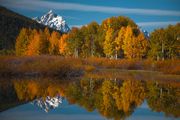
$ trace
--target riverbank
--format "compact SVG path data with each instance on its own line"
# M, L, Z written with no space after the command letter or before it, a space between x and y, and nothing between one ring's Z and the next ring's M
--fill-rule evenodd
M119 70L131 70L131 72L142 71L146 74L146 71L159 72L166 74L180 75L180 60L167 60L163 61L141 60L130 60L126 59L112 60L105 58L89 58L85 59L79 58L66 58L58 56L23 56L19 57L15 56L0 56L0 76L6 77L13 76L35 76L54 77L58 77L62 78L67 77L78 77L83 75L87 73L95 73L98 71L106 70L106 72L113 69L118 71Z

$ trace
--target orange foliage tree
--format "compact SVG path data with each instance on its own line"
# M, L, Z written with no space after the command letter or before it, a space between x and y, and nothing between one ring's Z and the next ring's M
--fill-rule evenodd
M32 32L32 36L33 35L27 48L26 55L39 55L40 54L39 51L39 46L40 36L37 30L35 28Z
M53 31L51 34L49 41L50 42L49 49L49 54L54 55L55 55L59 54L59 50L58 41L59 41L60 35L58 32Z
M60 39L59 42L59 52L61 55L65 55L66 54L67 46L67 40L69 35L67 34L63 34Z
M145 57L145 53L147 52L148 45L148 42L143 33L142 32L138 33L137 37L134 32L134 29L132 27L128 26L126 29L126 31L124 39L124 43L122 47L127 58L131 59L136 58L141 59L144 55ZM136 28L135 30L137 30Z

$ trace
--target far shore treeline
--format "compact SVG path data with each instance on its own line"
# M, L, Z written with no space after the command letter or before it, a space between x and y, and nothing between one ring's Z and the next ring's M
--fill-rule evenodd
M89 57L96 57L119 58L137 59L152 58L156 60L172 59L179 58L180 54L180 23L174 25L170 25L164 29L163 28L154 30L150 35L150 37L144 35L135 23L134 21L126 17L120 16L118 17L112 17L104 20L100 25L95 22L91 22L91 23L80 28L72 28L69 33L60 34L59 32L55 31L50 32L48 28L43 29L45 30L38 29L22 28L16 40L15 51L16 55L20 56L45 55L43 54L66 56L70 56L86 58Z

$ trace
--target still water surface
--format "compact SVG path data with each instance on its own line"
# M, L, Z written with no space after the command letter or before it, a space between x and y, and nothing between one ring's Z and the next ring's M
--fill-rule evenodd
M180 83L177 81L172 82L164 81L145 81L129 79L125 80L109 79L102 79L82 78L78 80L65 80L43 79L37 78L35 79L21 79L5 80L1 80L0 93L0 119L3 120L70 120L99 120L112 119L119 120L123 119L130 120L180 120Z

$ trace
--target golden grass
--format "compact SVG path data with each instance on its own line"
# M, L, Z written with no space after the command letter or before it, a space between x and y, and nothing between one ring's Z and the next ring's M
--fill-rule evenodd
M76 76L80 76L82 73L81 63L80 60L71 58L64 58L56 56L41 56L23 57L13 57L9 56L3 57L1 55L0 60L0 75L3 76L14 76L12 75L19 76L37 76L35 75L42 76L54 76L63 77Z
M157 71L162 72L168 74L176 74L180 75L180 61L179 59L175 60L169 60L159 61L147 60L149 59L143 60L134 60L124 59L112 60L105 58L87 58L89 59L85 59L85 63L91 65L92 65L98 68L104 68L108 69L112 68L115 69L132 70L140 70Z
M19 76L50 76L66 77L73 76L80 76L84 73L89 73L93 72L94 73L99 70L105 69L128 70L138 70L151 71L155 71L162 72L166 74L175 74L180 75L180 60L167 60L163 61L141 60L130 60L124 59L112 60L105 58L90 58L84 59L70 58L72 57L66 58L58 56L23 56L19 57L13 56L0 56L0 76L14 76L12 75Z

